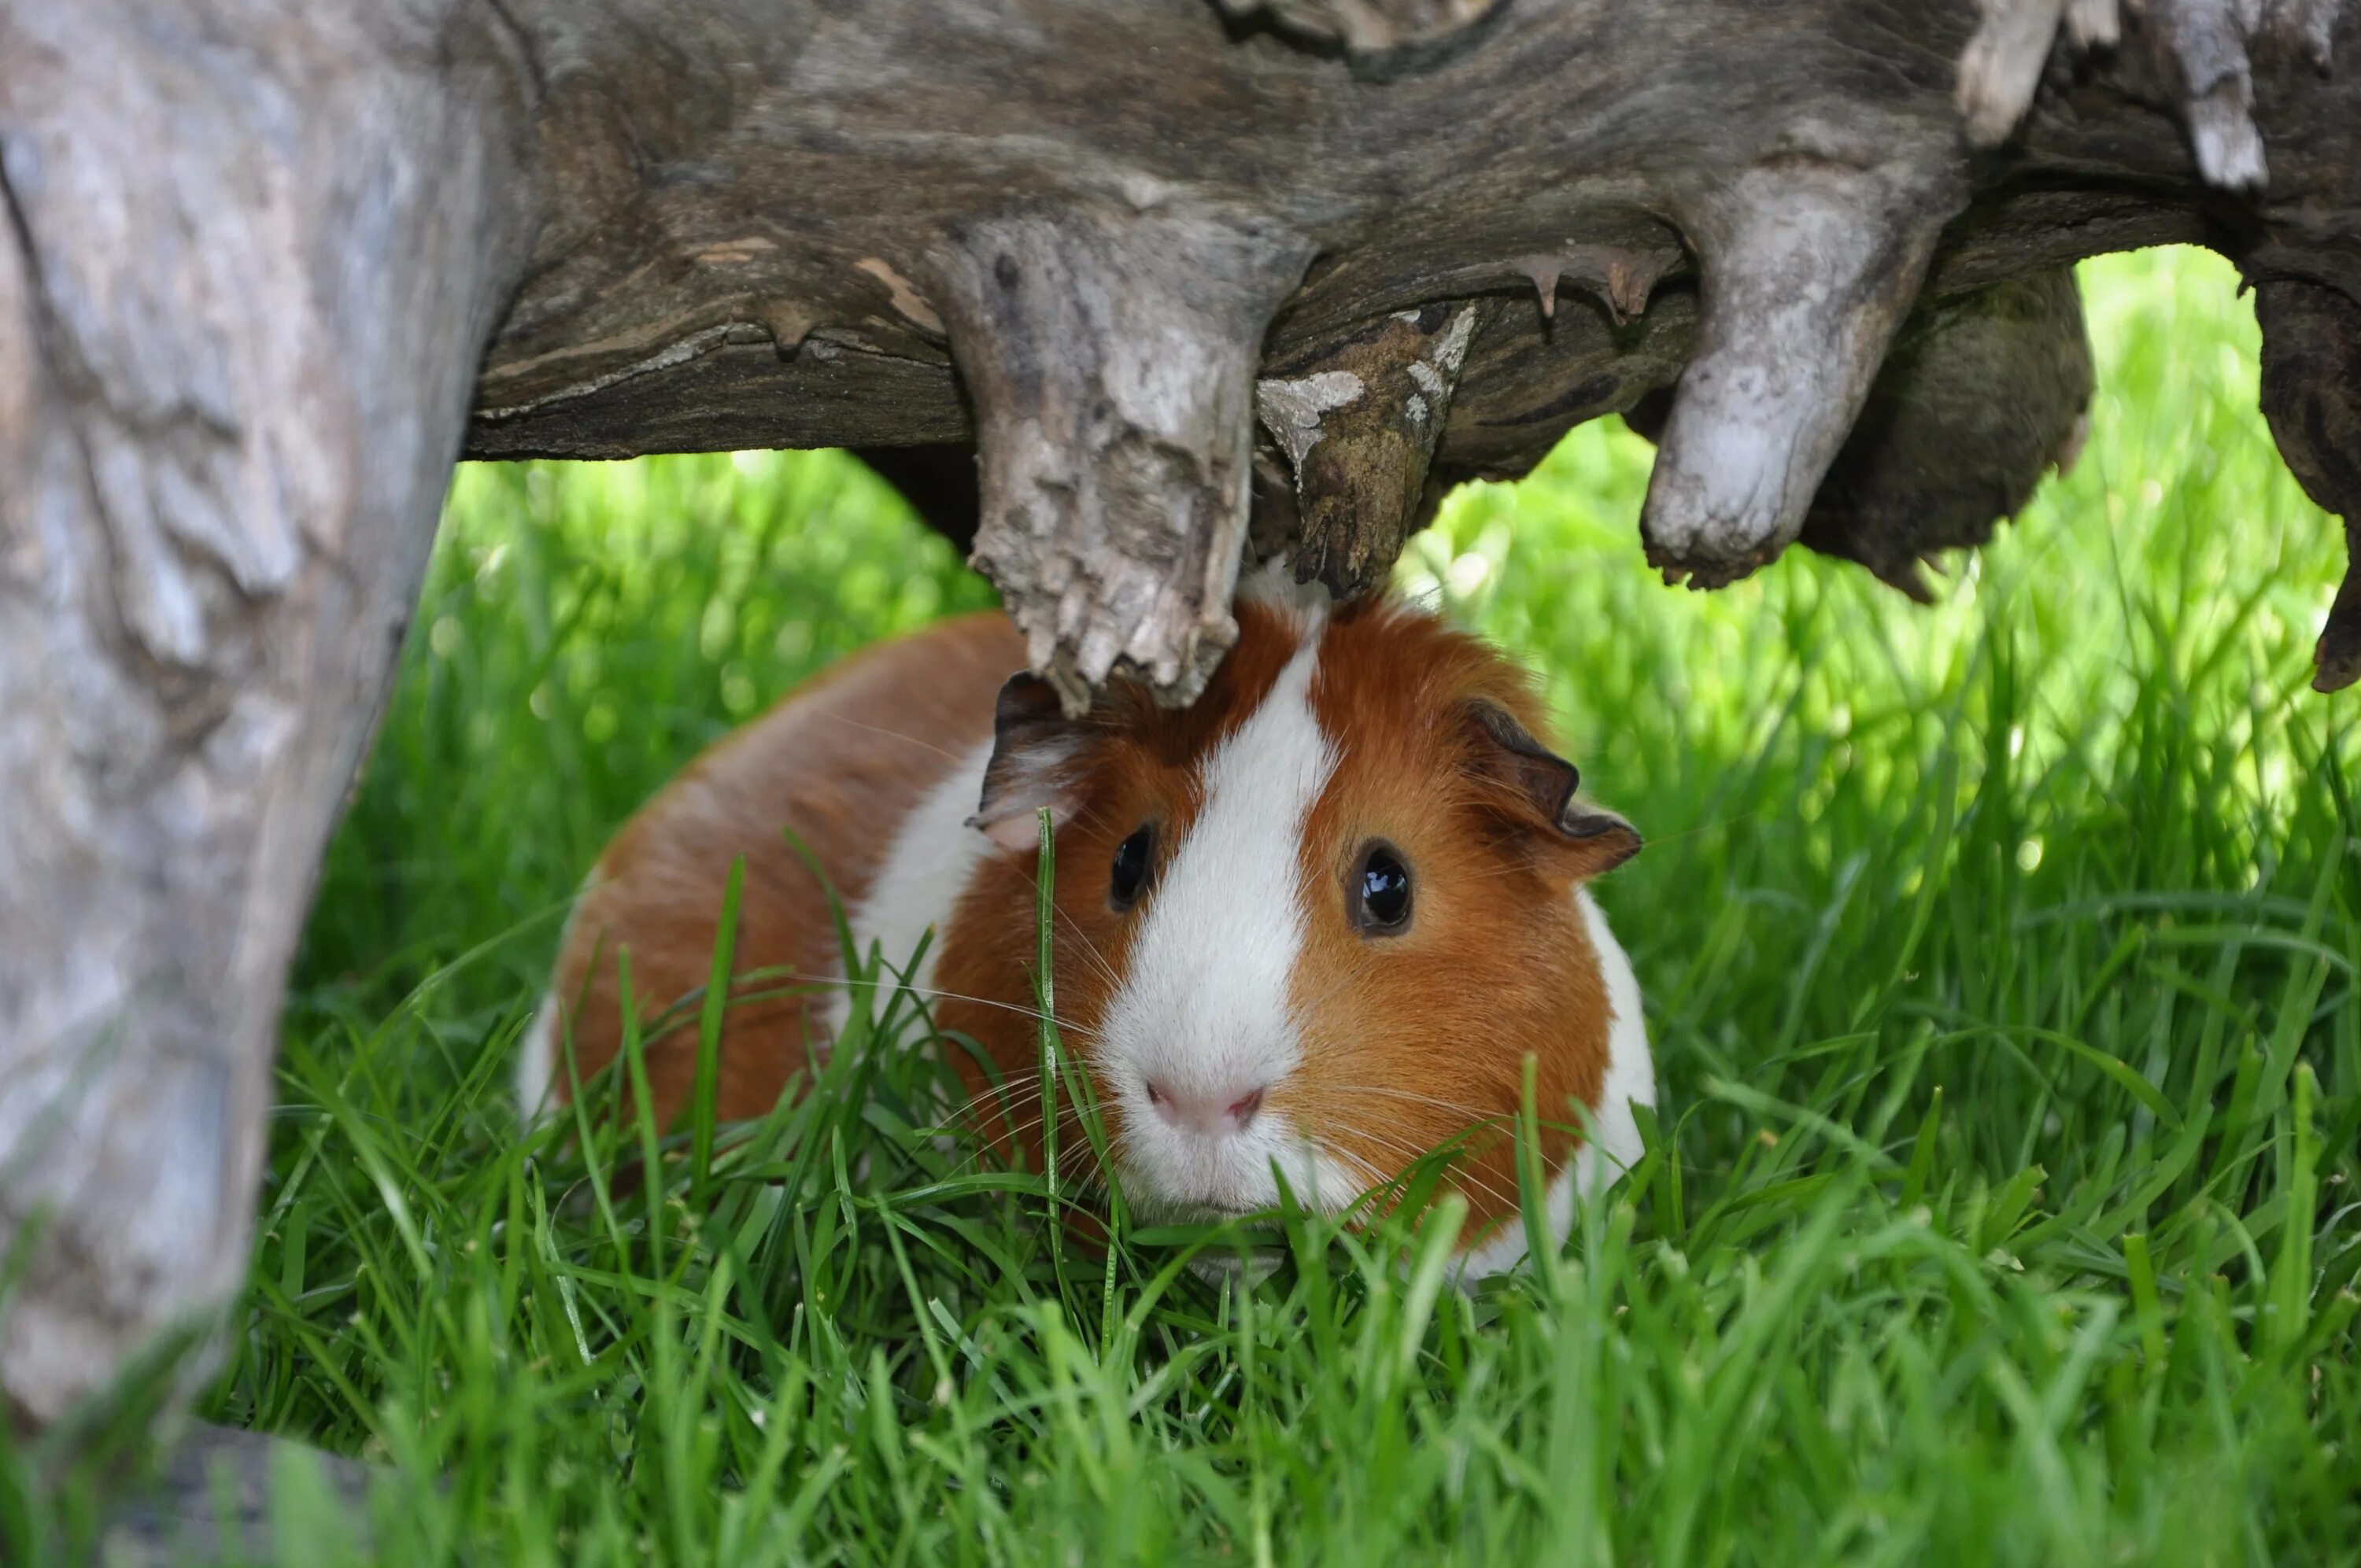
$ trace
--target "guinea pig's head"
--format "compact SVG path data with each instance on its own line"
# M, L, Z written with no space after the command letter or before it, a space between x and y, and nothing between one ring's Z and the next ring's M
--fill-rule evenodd
M1529 1056L1543 1167L1554 1174L1583 1138L1582 1109L1598 1107L1609 1061L1610 994L1578 885L1636 853L1641 839L1623 818L1576 799L1576 770L1541 742L1540 707L1525 674L1484 643L1401 603L1370 598L1333 609L1251 598L1237 605L1240 637L1206 691L1188 710L1160 709L1142 687L1116 683L1082 719L1067 719L1046 684L1018 675L1003 690L977 824L1008 853L987 861L954 916L937 974L946 994L938 1018L982 1042L1012 1085L994 1135L1038 1149L1032 997L1038 811L1054 820L1054 1005L1068 1047L1088 1065L1126 1197L1139 1212L1173 1218L1243 1213L1278 1202L1277 1169L1305 1205L1334 1212L1430 1149L1455 1144L1448 1178L1471 1205L1470 1236L1507 1221L1519 1205L1513 1130L1524 1102ZM1081 1146L1070 1120L1061 1146Z

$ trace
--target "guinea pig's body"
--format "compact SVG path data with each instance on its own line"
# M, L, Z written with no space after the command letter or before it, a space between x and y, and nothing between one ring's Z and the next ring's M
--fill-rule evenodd
M1005 1078L998 1091L963 1055L959 1065L994 1142L1038 1152L1034 959L1038 810L1051 810L1055 834L1054 999L1065 1042L1090 1069L1126 1197L1138 1212L1173 1217L1246 1212L1278 1201L1277 1167L1300 1201L1334 1212L1433 1147L1462 1139L1450 1178L1470 1203L1468 1273L1505 1267L1523 1254L1513 1137L1530 1053L1552 1228L1562 1236L1577 1193L1640 1155L1631 1104L1654 1102L1637 981L1583 883L1639 848L1627 823L1574 800L1575 771L1535 741L1539 714L1527 680L1494 651L1420 610L1378 599L1333 609L1273 592L1239 600L1239 640L1198 702L1176 712L1118 682L1082 719L1066 719L1047 685L1026 675L1020 635L998 614L966 617L854 657L705 754L635 817L601 858L578 902L520 1076L528 1109L565 1086L555 1056L564 1028L585 1077L620 1051L619 952L645 1019L707 983L727 867L746 859L735 967L805 976L808 990L732 1002L722 1028L717 1113L724 1120L763 1115L843 1017L841 948L824 888L780 829L807 844L847 908L857 943L902 967L930 927L937 936L909 982L943 1028L980 1042ZM691 1092L694 1025L662 1034L646 1053L651 1095L667 1121Z

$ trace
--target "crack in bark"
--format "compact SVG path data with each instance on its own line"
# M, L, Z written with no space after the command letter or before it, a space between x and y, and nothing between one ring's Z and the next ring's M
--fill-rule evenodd
M517 19L510 7L509 0L480 0L492 15L496 31L505 34L515 55L520 59L532 87L531 106L537 108L547 96L548 83L546 73L533 47L532 35Z

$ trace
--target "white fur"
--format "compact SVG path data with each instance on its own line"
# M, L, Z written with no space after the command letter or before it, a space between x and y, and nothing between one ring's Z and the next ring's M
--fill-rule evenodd
M1640 991L1632 967L1587 888L1577 888L1575 896L1601 969L1610 1012L1608 1066L1589 1135L1574 1160L1554 1179L1544 1198L1544 1213L1552 1241L1562 1244L1571 1228L1576 1200L1585 1200L1636 1164L1644 1150L1631 1105L1655 1105L1655 1083ZM1464 1257L1461 1274L1463 1284L1514 1266L1527 1254L1527 1231L1521 1218L1513 1215Z
M1334 602L1332 591L1323 582L1297 583L1289 554L1283 552L1240 574L1235 597L1241 601L1251 601L1287 614L1302 632L1318 626Z
M1116 1154L1129 1199L1145 1210L1171 1213L1250 1211L1277 1201L1276 1160L1302 1201L1333 1211L1366 1186L1321 1159L1282 1114L1266 1112L1237 1134L1214 1138L1167 1124L1146 1096L1150 1078L1186 1096L1235 1096L1279 1082L1297 1065L1301 1048L1290 1014L1289 991L1307 926L1298 858L1302 824L1335 764L1336 754L1310 709L1309 688L1319 644L1316 613L1308 609L1305 639L1263 702L1204 764L1204 806L1183 842L1172 848L1131 950L1128 978L1110 1003L1093 1058L1109 1093L1122 1108L1126 1132Z
M561 1041L559 1011L555 992L546 992L522 1038L513 1088L521 1118L529 1128L550 1109ZM578 887L559 936L558 951L563 953L570 943L583 897L599 872L596 864Z
M970 751L948 775L929 789L903 819L871 889L847 915L864 959L873 942L896 973L905 969L928 928L937 932L919 965L901 981L922 996L930 989L944 924L980 861L994 849L985 833L967 825L980 797L983 774L993 748L988 740ZM519 1109L529 1124L547 1107L557 1065L559 1014L555 994L546 994L521 1042L515 1085ZM812 1012L822 1042L835 1039L849 1015L850 999L843 985L831 985ZM829 965L828 980L843 980L841 961ZM560 948L571 939L571 916Z
M522 1036L513 1088L521 1117L529 1125L537 1120L544 1108L555 1076L558 1022L555 994L545 993L533 1018Z
M1611 1014L1608 1064L1596 1132L1580 1155L1582 1193L1585 1197L1636 1165L1645 1152L1631 1107L1656 1105L1656 1088L1640 987L1627 954L1613 936L1602 913L1587 888L1578 889L1576 897L1607 986Z
M917 968L904 976L902 982L923 999L929 994L945 929L957 902L985 856L998 852L984 832L967 824L977 809L983 774L994 748L988 740L972 750L951 772L931 787L903 818L870 889L847 914L863 962L874 944L892 970L904 971L923 937L931 929L936 935ZM849 1014L851 1000L844 986L834 986L816 1011L815 1021L829 1041L838 1037ZM874 1009L881 1011L893 993L874 998ZM840 964L830 969L835 978L842 979Z

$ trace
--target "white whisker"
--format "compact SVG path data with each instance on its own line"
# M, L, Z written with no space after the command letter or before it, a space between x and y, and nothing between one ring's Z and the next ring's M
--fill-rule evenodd
M835 986L850 989L864 986L909 991L913 995L927 1000L953 1000L1015 1013L1038 1022L1046 1016L1038 1008L915 984L895 978L876 980L860 980L833 976L796 975L780 977L784 988ZM1048 1018L1061 1031L1085 1039L1096 1034L1091 1026L1071 1020L1051 1016Z
M1350 1124L1339 1124L1337 1130L1346 1135L1366 1140L1381 1147L1390 1147L1405 1156L1401 1168L1386 1179L1389 1182L1397 1179L1412 1164L1434 1151L1429 1148L1421 1148L1409 1140ZM1504 1190L1478 1171L1469 1160L1455 1160L1449 1179L1473 1187L1488 1198L1513 1207L1516 1201L1513 1193Z
M1499 1120L1507 1113L1498 1111L1490 1111L1413 1091L1373 1085L1353 1085L1333 1086L1323 1083L1320 1088L1320 1092L1384 1096L1433 1106L1460 1115L1471 1116L1478 1123Z

